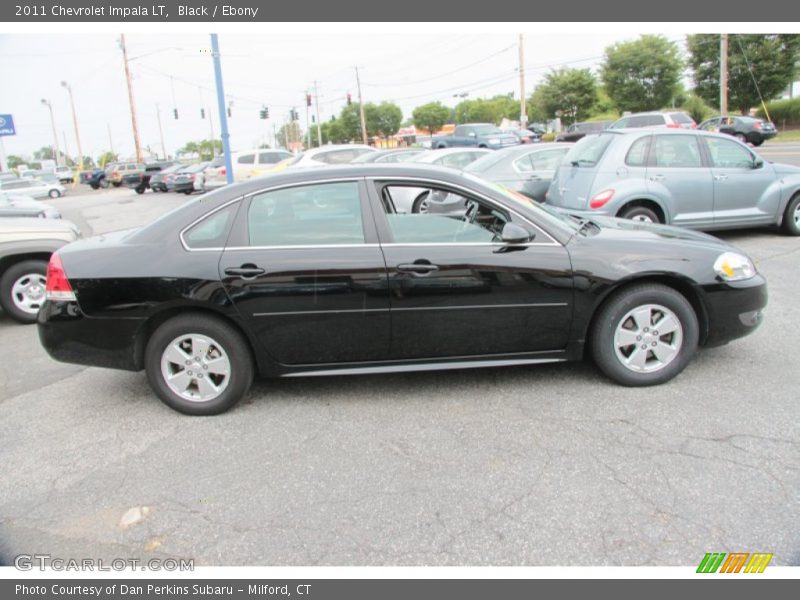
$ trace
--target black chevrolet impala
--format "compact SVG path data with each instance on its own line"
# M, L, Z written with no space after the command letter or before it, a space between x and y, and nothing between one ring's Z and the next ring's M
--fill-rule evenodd
M128 370L145 370L155 392L170 407L189 414L216 414L229 408L245 395L255 374L264 377L368 373L533 364L579 359L588 353L604 373L619 384L636 386L663 383L681 372L699 347L720 344L750 333L759 325L767 299L766 285L748 257L716 238L688 230L607 218L587 220L560 214L494 184L451 170L401 163L322 168L283 173L230 186L191 201L143 228L85 239L62 248L51 259L47 276L47 299L38 316L41 343L57 360ZM392 201L406 187L425 188L462 197L458 213L400 213Z

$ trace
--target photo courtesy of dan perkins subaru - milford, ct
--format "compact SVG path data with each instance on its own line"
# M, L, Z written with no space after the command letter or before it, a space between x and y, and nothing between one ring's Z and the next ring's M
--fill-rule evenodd
M274 175L227 186L191 201L142 228L91 237L65 246L53 255L48 266L46 300L38 316L39 339L50 355L60 361L145 372L154 391L168 406L187 414L215 414L229 409L246 394L254 377L350 374L537 364L591 358L606 376L624 386L663 384L685 369L699 347L723 344L757 329L767 302L766 282L745 254L711 235L676 227L604 217L575 217L459 170L413 163L368 163L318 169L286 170ZM402 213L392 199L408 187L457 196L450 212Z

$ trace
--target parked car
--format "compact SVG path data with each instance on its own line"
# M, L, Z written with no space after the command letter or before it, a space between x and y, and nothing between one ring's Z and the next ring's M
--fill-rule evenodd
M86 171L82 171L79 176L79 183L89 185L92 189L96 190L102 187L108 187L108 183L106 179L107 174L105 169L96 168Z
M295 155L285 149L253 149L251 150L235 152L231 156L235 182L239 181L252 177L254 171L259 172L270 168L281 161L291 158Z
M585 136L590 133L598 133L608 128L612 121L594 121L592 122L577 122L570 125L567 129L556 136L555 142L576 142Z
M218 156L206 164L205 168L195 177L195 189L198 191L210 191L218 188L227 185L227 170L224 156Z
M14 180L0 181L0 191L6 192L16 195L18 194L35 198L45 198L43 197L57 198L66 193L66 189L58 182L45 182L34 179L24 178Z
M0 172L0 181L16 180L18 177L16 174L8 172Z
M172 181L167 181L168 189L178 193L184 193L188 195L198 190L195 186L195 178L204 170L209 163L203 162L184 167L172 174Z
M76 226L69 221L58 219L3 217L0 221L0 306L6 315L21 323L33 323L41 306L45 299L45 283L48 261L53 252L68 243L77 240L80 234Z
M496 149L521 143L519 137L510 133L505 133L496 126L489 123L476 123L470 124L457 125L452 134L433 136L431 142L431 149L439 149L457 147L472 147Z
M409 162L295 170L228 186L186 204L141 229L107 234L70 244L53 255L48 268L47 298L38 318L40 341L53 358L67 362L145 372L154 391L170 407L189 414L217 414L230 408L246 394L254 375L267 377L349 374L536 364L581 359L586 351L604 374L622 385L643 386L665 383L683 370L700 347L718 345L753 332L760 323L767 300L766 282L746 255L720 240L699 232L613 219L579 221L469 174ZM391 203L391 189L411 181L425 188L462 193L471 206L465 215L398 214Z
M64 166L56 166L54 173L58 178L61 183L74 183L74 175L73 171L70 167Z
M441 194L430 194L430 190L426 188L415 186L398 187L392 190L392 199L397 211L401 213L424 213L429 211L432 202L436 204L435 209L440 212L459 210L459 204L453 197ZM447 148L427 151L414 157L408 162L441 166L463 171L468 165L484 156L492 154L491 150L480 148Z
M696 128L696 122L686 113L681 111L659 112L648 112L636 113L622 117L609 125L608 129L640 128L645 127L662 127L684 129L692 129Z
M571 146L551 143L532 146L515 146L492 152L479 158L463 169L468 172L521 193L539 202L543 202L551 180L556 170Z
M343 144L339 145L327 145L311 149L296 155L289 159L280 163L283 168L292 169L346 164L351 162L360 156L367 154L379 152L374 148L366 145L354 144ZM262 170L258 175L267 174L273 170Z
M122 179L122 184L126 187L133 189L139 194L143 194L150 186L150 182L153 176L161 171L178 163L169 161L163 162L144 164L144 171L138 171L124 175Z
M177 163L167 167L152 175L149 182L150 187L153 191L166 192L168 191L167 186L167 178L182 169L185 165Z
M737 116L717 116L702 122L697 128L701 130L722 133L734 136L742 142L760 146L763 142L776 136L778 131L774 124L766 120L754 117L735 115Z
M540 136L536 134L528 129L502 129L503 133L514 135L518 140L518 144L527 144L536 143L540 142Z
M592 218L598 215L615 216L649 222L665 223L706 230L779 225L790 235L800 235L800 167L766 162L750 148L729 136L694 130L611 130L579 140L565 157L549 188L547 203Z
M106 177L108 182L115 187L121 187L124 176L136 173L143 173L145 170L145 166L143 163L125 162L115 163L111 168L109 172L108 168Z
M28 196L13 195L6 192L0 191L0 217L18 217L49 218L60 219L61 215L60 211L52 206Z
M423 148L419 147L404 147L402 148L396 148L364 153L352 160L350 164L369 163L385 163L404 162L412 159L427 151Z

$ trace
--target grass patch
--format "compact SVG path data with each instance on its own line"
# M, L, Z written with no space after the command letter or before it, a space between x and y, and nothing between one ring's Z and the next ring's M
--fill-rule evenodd
M795 130L780 131L776 137L769 141L773 143L778 142L800 142L800 128Z

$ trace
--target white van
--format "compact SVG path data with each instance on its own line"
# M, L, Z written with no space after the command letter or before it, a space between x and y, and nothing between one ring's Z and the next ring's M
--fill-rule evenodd
M252 170L267 168L293 156L291 152L281 149L262 149L264 148L236 152L232 153L232 164L234 175L234 180L239 181L244 180L250 177Z

